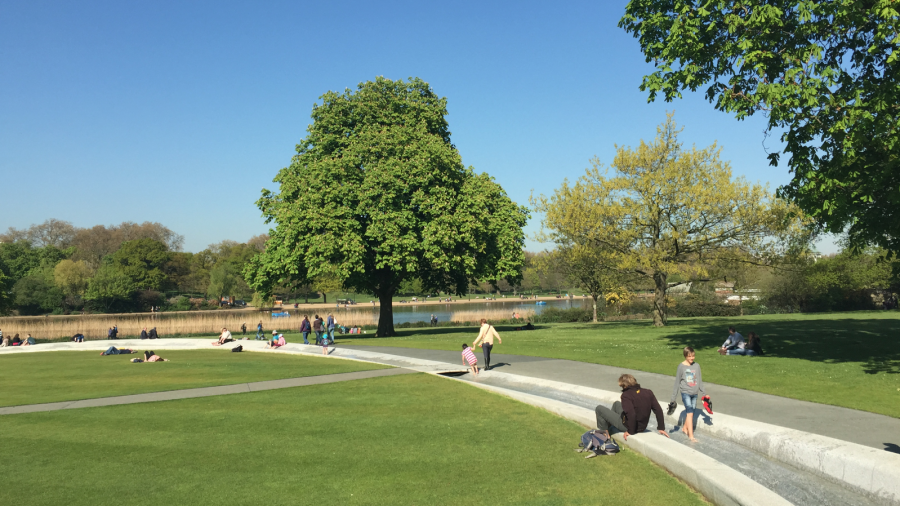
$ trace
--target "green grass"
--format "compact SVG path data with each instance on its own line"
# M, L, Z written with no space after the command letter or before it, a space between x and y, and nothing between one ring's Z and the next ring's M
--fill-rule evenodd
M485 504L564 505L704 504L701 497L644 458L625 449L617 456L586 460L572 451L584 428L538 409L456 382L424 375L411 375L206 398L5 416L9 430L0 431L0 459L6 470L0 503L20 506L53 504L82 505L204 504L415 505L480 505Z
M597 324L564 324L538 325L538 331L514 332L510 326L498 326L504 343L495 348L494 353L540 356L609 365L672 375L682 358L682 347L691 344L697 351L697 360L703 366L704 381L797 399L846 407L900 417L900 312L872 312L831 314L745 316L737 318L695 318L673 319L667 327L656 328L646 321L613 322ZM337 343L437 349L458 351L462 342L472 343L477 334L474 328L402 329L395 338L376 338L372 336L339 336ZM760 334L766 357L719 356L716 350L726 339L728 324L733 324L746 337L750 330Z
M172 361L163 363L130 363L130 359L140 355L101 356L95 351L67 351L0 355L0 376L3 386L0 406L31 404L193 388L388 368L380 365L313 357L267 353L231 353L226 350L166 350L159 353Z

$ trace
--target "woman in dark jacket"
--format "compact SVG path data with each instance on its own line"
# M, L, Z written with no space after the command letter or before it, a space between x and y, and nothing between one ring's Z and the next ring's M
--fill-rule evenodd
M609 435L609 429L612 427L623 433L626 441L628 436L644 431L649 423L651 410L656 416L658 433L668 437L665 427L662 409L652 391L641 387L633 376L629 374L622 374L617 382L622 390L621 401L616 401L610 409L600 405L595 408L598 429L604 431Z

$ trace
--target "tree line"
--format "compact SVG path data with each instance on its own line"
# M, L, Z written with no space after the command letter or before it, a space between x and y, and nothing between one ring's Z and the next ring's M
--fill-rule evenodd
M240 274L247 262L264 248L267 235L256 236L244 243L225 240L197 253L181 252L184 238L160 223L147 222L140 224L128 222L110 226L99 225L89 228L79 228L63 220L51 219L24 229L11 228L0 236L0 314L65 314L73 311L116 312L145 311L153 307L168 309L188 309L226 295L249 298L254 294Z

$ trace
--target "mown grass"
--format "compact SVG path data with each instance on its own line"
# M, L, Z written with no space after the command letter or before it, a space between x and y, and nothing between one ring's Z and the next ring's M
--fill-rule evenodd
M697 351L697 360L702 364L704 381L797 399L840 406L900 417L900 312L874 311L832 314L746 316L737 318L687 318L670 320L668 327L655 328L647 321L614 322L595 324L541 324L536 331L513 332L511 326L497 326L504 342L494 348L494 353L538 356L609 365L672 375L682 358L682 347L691 344ZM369 335L339 336L338 343L437 349L458 351L461 342L471 343L477 334L474 328L402 329L396 338L379 338ZM760 335L766 355L762 357L719 356L716 350L727 338L727 325L734 325L745 337L751 330Z
M456 382L421 374L217 397L5 416L9 429L0 432L0 459L7 471L0 492L0 504L31 505L59 504L78 505L210 504L419 505L441 504L590 505L666 504L670 506L704 504L701 497L644 458L625 449L617 456L586 460L572 451L584 429L576 424L523 404Z
M381 365L313 357L267 353L231 353L223 349L211 350L160 350L158 354L172 361L161 363L131 363L129 359L143 355L100 356L96 351L67 351L0 355L0 379L4 390L0 398L0 406L6 406L74 400L271 380L388 368Z

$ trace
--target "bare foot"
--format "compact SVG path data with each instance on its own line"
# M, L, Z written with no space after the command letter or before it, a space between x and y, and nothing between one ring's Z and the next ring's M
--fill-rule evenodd
M695 438L690 438L690 441L693 442L697 442L699 441Z

